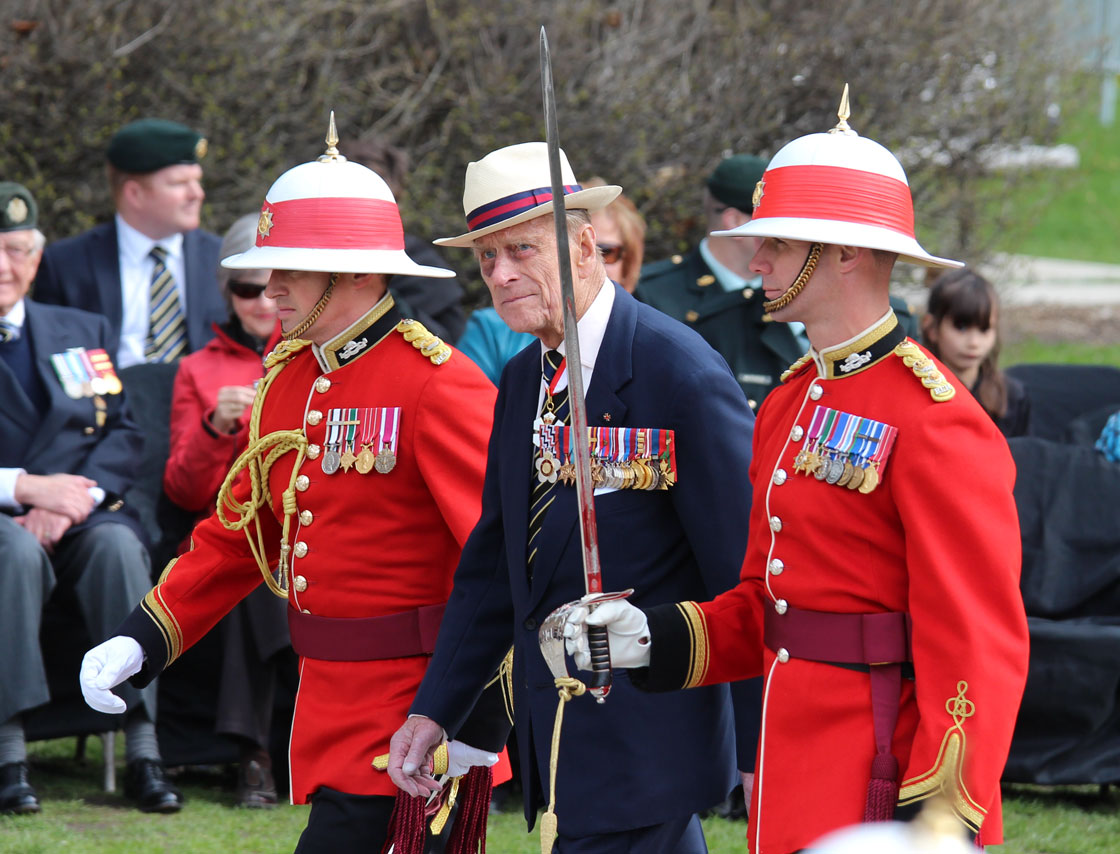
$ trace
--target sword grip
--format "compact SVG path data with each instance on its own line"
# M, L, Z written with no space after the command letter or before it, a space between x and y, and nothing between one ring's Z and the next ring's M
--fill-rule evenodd
M589 653L592 666L591 688L608 688L611 683L611 665L608 629L604 626L587 626Z

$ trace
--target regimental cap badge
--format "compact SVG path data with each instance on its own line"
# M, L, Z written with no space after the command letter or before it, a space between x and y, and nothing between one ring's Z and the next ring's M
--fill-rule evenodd
M204 137L200 137L195 144L194 149L195 159L200 160L205 157L208 151L208 140Z
M764 192L765 181L761 179L755 185L752 197L752 205L757 208L763 198Z
M273 211L267 208L262 210L258 222L257 228L258 234L262 237L267 237L271 230L273 223Z
M837 112L839 123L828 132L832 134L842 134L852 136L859 135L848 125L847 120L850 116L849 95L849 86L845 82L842 94L840 105Z
M10 200L6 209L6 215L10 223L15 224L22 224L27 218L29 211L27 204L22 198L15 197Z

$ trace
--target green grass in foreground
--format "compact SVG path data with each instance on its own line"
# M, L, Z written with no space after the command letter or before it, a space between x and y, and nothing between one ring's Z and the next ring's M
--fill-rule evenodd
M306 821L307 808L284 805L269 811L251 811L233 808L232 782L228 773L192 771L178 780L188 801L182 812L168 816L145 815L132 808L120 794L105 794L100 787L100 742L91 739L85 763L73 760L74 738L32 744L32 780L43 803L43 812L37 816L0 818L0 852L7 854L40 854L63 851L75 854L208 854L227 851L248 854L281 854L292 850ZM1120 837L1120 797L1114 791L1102 796L1094 786L1066 787L1015 786L1006 788L1004 804L1007 845L997 850L1005 854L1114 854ZM494 854L537 854L540 849L537 834L527 835L520 814L491 815L487 847ZM711 817L703 822L711 854L746 854L746 824Z
M1000 365L1004 367L1021 363L1094 364L1114 365L1120 368L1120 342L1111 345L1077 341L1040 341L1036 339L1025 339L1005 343L1000 354Z
M1011 236L1012 245L1001 246L1006 251L1044 257L1062 258L1120 264L1120 241L1115 240L1120 231L1120 143L1120 119L1110 127L1102 127L1098 121L1100 79L1094 75L1084 78L1082 97L1067 120L1060 137L1061 142L1076 145L1080 156L1080 165L1074 170L1037 170L1019 183L1013 204L1031 218L1030 224L1022 230L1015 229Z

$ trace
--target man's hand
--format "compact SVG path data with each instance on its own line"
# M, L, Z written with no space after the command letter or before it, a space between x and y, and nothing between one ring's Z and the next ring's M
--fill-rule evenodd
M446 738L442 727L431 719L421 716L411 716L391 738L388 771L391 779L401 790L411 795L425 797L441 788L438 782L431 776L432 766L432 752Z
M83 522L94 508L95 503L89 492L90 488L97 486L96 481L79 475L61 474L42 475L20 474L16 480L13 496L21 505L49 510L66 516L74 525Z
M587 626L603 626L607 628L612 668L635 668L649 666L651 640L646 615L640 610L621 598L598 603L592 611L586 604L575 605L566 617L564 626L565 648L580 670L592 670L587 635Z
M49 553L53 552L54 547L72 525L71 519L60 513L38 507L33 507L28 513L13 519L35 537L41 546Z
M143 651L138 642L131 637L118 635L89 650L83 658L79 677L82 693L88 705L95 710L109 714L126 712L126 702L109 690L123 682L142 668L144 657Z
M210 420L216 431L229 434L236 432L240 427L240 419L247 409L252 406L256 392L251 386L223 386L218 392L215 408Z

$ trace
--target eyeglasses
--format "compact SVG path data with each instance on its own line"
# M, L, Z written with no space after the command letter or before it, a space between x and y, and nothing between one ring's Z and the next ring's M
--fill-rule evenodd
M0 251L7 255L12 261L22 261L28 259L36 250L34 246L21 245L15 244L0 244Z
M625 255L625 247L621 245L609 245L597 244L597 247L600 252L603 259L604 263L609 264L618 263Z
M257 298L261 296L265 290L266 286L258 284L239 281L235 280L228 281L229 292L235 297L248 300Z

